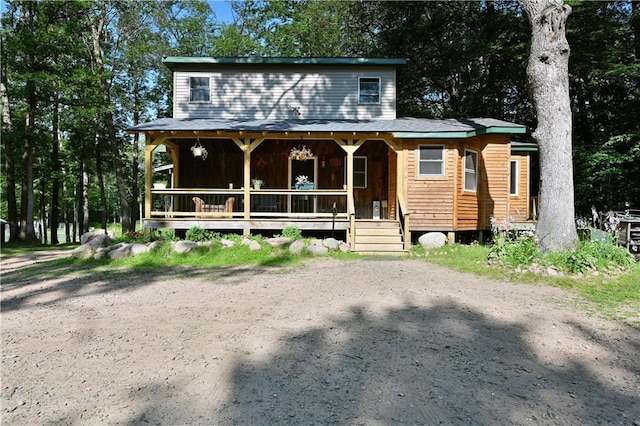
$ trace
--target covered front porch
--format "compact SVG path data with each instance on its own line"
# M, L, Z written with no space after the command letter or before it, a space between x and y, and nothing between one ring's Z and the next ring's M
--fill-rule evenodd
M401 210L397 177L398 156L391 139L379 134L350 134L303 132L248 132L211 131L201 130L146 131L145 170L145 198L144 221L147 228L169 228L185 230L195 226L206 229L247 234L277 232L289 226L294 226L304 231L343 234L354 250L357 224L361 220L394 222L400 236L408 229L408 214L406 228L397 219ZM296 155L304 149L307 155ZM404 240L410 242L407 231ZM203 147L207 155L198 150Z

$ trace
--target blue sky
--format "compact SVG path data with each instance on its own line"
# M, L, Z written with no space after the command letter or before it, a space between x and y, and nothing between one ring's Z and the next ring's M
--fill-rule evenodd
M221 22L229 23L233 21L231 3L227 1L215 0L209 0L208 2L211 7L215 12L217 20Z

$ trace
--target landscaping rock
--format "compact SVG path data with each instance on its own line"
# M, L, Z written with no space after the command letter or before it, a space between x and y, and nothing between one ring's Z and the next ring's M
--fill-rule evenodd
M143 244L139 243L135 243L130 246L130 251L133 256L148 252L150 250L150 246Z
M149 244L149 248L150 250L154 250L160 248L162 245L162 241L154 241Z
M83 234L80 239L81 245L84 245L97 238L109 238L107 239L113 238L113 232L107 233L106 234L104 230L97 230L95 231L91 231Z
M76 258L83 259L91 258L95 253L98 248L105 247L109 246L110 242L109 236L102 233L98 235L93 235L90 239L87 235L92 233L84 233L83 236L86 242L72 251L72 256Z
M268 238L264 240L269 244L274 247L278 247L289 244L293 241L291 238L285 237L276 237L272 238Z
M327 248L331 250L337 251L338 250L341 243L341 242L333 238L327 238L322 241L322 245Z
M96 250L94 256L93 254L93 258L96 260L99 260L107 256L111 248L109 247L101 247Z
M327 254L329 250L328 248L321 245L310 245L306 247L306 251L311 254L316 255L323 255Z
M249 244L248 244L251 251L256 251L261 249L261 246L259 242L255 240L250 240Z
M298 254L301 253L305 246L305 242L302 240L296 240L289 246L289 251L294 254Z
M182 240L184 241L179 241L172 243L172 247L173 251L180 254L185 253L191 252L193 250L198 246L195 242L187 240Z
M130 256L132 253L131 248L132 244L122 243L115 246L108 252L108 256L112 259L123 259Z
M350 245L346 243L342 242L341 242L339 246L339 251L345 253L350 251Z
M445 234L438 232L430 232L426 233L419 237L418 241L425 249L429 249L443 247L447 242L447 237Z
M227 239L221 239L220 241L223 246L226 247L232 247L236 244L232 241Z

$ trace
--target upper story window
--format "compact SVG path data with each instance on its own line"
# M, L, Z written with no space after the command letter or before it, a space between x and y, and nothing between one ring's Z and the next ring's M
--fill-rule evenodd
M439 177L444 176L444 172L445 168L444 163L444 145L419 145L418 174L421 177Z
M510 160L510 195L514 195L514 196L518 195L518 180L519 164L518 160Z
M478 159L478 152L471 150L465 150L464 165L464 190L469 191L476 192L477 190Z
M359 93L358 104L379 104L381 97L381 85L379 77L359 77Z
M189 102L198 103L207 103L211 101L210 96L210 77L189 77L190 93Z

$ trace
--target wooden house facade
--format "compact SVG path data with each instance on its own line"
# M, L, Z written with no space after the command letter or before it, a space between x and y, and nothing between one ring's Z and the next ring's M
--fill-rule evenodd
M402 59L300 58L165 58L165 63L173 72L173 118L163 118L129 129L146 135L145 227L187 229L192 227L249 233L276 232L291 224L305 231L343 231L353 250L363 252L405 250L412 237L428 231L456 232L489 230L491 216L500 222L511 217L523 220L530 218L528 150L514 151L510 135L525 133L524 126L493 119L425 119L396 117L396 68L406 62ZM169 182L166 188L154 188L154 183L164 174Z

